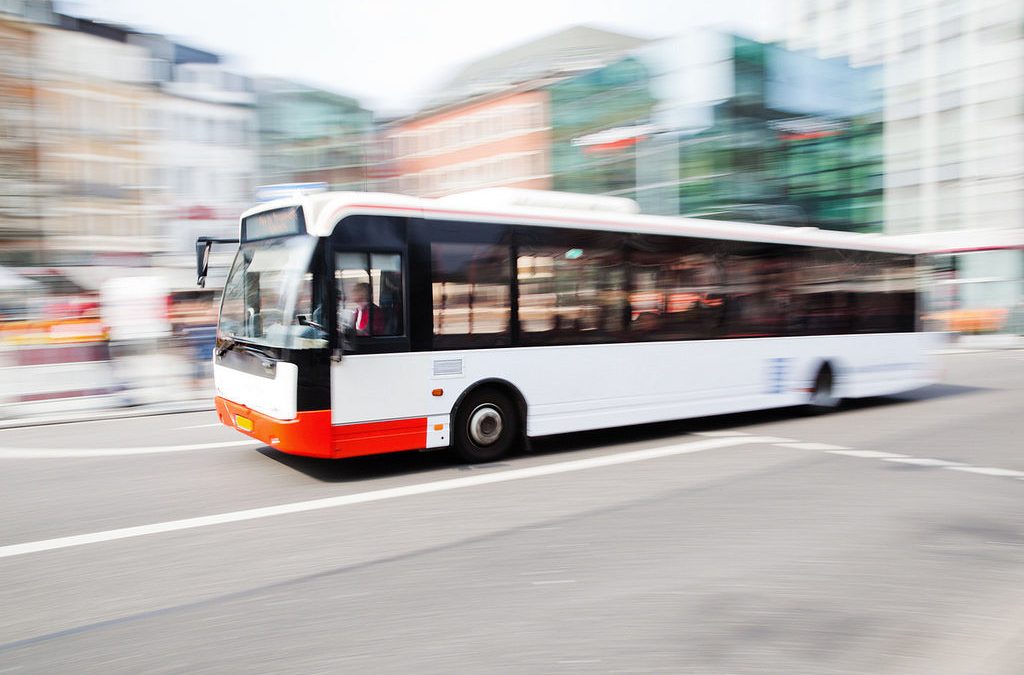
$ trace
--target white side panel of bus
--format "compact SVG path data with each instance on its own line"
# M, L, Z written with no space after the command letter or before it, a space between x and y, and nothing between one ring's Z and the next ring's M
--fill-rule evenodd
M805 402L818 369L825 360L831 363L836 375L835 394L845 397L876 396L909 390L933 381L935 373L927 354L935 339L933 334L891 334L538 347L376 355L348 355L332 368L332 420L337 424L449 414L460 395L472 384L487 379L507 380L519 389L527 402L529 435L541 435L801 404ZM431 395L434 389L443 389L443 396Z
M296 418L297 400L297 366L289 363L277 363L275 369L275 377L271 378L258 376L214 364L214 378L217 395L224 398L280 420L288 420Z

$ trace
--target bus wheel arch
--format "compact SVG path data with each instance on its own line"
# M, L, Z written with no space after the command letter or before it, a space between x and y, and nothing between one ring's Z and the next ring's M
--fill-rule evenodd
M818 364L809 391L807 406L812 413L825 413L836 409L840 406L842 399L835 394L836 388L836 369L832 361L826 359Z
M451 448L461 460L471 463L494 461L508 454L519 444L524 444L526 439L526 402L520 391L508 381L497 379L487 379L473 384L461 394L453 407L451 415Z

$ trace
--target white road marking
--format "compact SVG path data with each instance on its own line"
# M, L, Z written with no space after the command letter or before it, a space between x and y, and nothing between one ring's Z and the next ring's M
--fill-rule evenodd
M794 443L780 443L774 444L780 447L794 448L794 449L827 451L844 450L849 450L849 448L845 446L841 446L824 443L806 442L798 442Z
M960 471L985 475L1020 478L1024 477L1024 472L1021 471L991 467L954 466L944 467L949 470Z
M903 458L908 456L902 454L865 450L830 450L826 452L833 454L864 458L882 459L887 458Z
M527 572L520 573L520 576L533 576L564 573L567 570L563 569L556 569L554 570L547 570Z
M747 436L751 434L746 432L736 431L709 431L707 432L694 432L693 435L705 437L712 437L710 438L721 437Z
M224 426L222 423L218 422L217 423L203 424L180 427L179 426L178 430L215 427Z
M504 482L681 455L745 444L774 443L781 440L773 437L744 437L714 438L686 443L523 468L487 474L481 474L338 496L157 523L9 545L0 547L1 558L175 531L338 507Z
M44 459L67 458L87 458L138 455L201 450L252 445L266 445L260 441L245 439L235 441L167 446L159 446L124 448L58 449L38 448L0 448L0 459Z
M565 584L576 583L576 580L572 579L563 579L561 580L550 580L536 581L532 582L532 585L544 585L561 584Z
M882 461L922 466L943 467L950 467L963 466L963 463L931 458L922 458L907 457L903 458L882 458Z
M827 450L828 453L833 454L865 458L879 459L883 461L941 468L953 471L959 471L984 475L1024 479L1024 471L992 467L976 467L953 461L931 458L919 458L893 453L864 450ZM813 444L795 444L791 447L801 445L815 445Z

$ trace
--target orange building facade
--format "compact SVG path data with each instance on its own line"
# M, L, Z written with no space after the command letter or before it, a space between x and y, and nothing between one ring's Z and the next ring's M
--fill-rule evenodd
M19 21L0 18L0 148L0 261L22 264L32 262L39 244L39 231L42 224L39 218L35 194L38 157L34 116L34 104L35 92L32 80L32 34L30 26Z
M486 187L508 187L550 189L552 185L551 156L551 134L549 96L547 90L521 88L447 106L401 120L388 131L397 176L395 188L405 194L434 197Z

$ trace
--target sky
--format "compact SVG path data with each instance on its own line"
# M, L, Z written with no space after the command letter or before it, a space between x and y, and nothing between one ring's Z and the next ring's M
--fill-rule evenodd
M427 94L438 89L464 63L579 23L645 38L663 37L692 27L712 26L736 31L754 38L773 39L781 28L784 0L514 0L505 3L492 0L62 0L54 4L65 13L164 34L185 43L225 55L229 65L246 74L284 77L356 97L365 106L385 115L412 112Z

